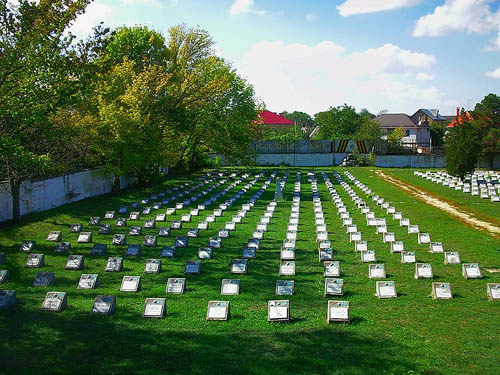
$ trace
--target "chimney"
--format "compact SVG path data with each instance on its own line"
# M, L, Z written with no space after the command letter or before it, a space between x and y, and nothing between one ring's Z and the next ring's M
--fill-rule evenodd
M460 115L460 107L456 107L456 118L458 119Z

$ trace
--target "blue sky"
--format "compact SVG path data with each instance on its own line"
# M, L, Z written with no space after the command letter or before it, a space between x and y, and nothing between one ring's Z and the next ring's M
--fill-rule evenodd
M72 30L80 37L88 34L93 26L102 21L112 27L124 25L146 25L164 33L170 27L180 23L205 28L216 42L216 53L231 62L241 75L254 85L257 96L266 104L267 108L275 112L299 110L312 114L345 103L353 105L358 109L365 108L376 114L380 111L412 113L419 108L438 108L442 114L454 114L456 107L472 107L491 91L500 95L500 0L225 0L95 0L77 21Z

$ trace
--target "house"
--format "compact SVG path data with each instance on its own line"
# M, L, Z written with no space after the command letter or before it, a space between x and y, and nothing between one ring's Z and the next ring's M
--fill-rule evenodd
M463 123L464 119L469 122L473 120L473 118L469 111L465 111L462 115L460 112L460 108L457 107L457 111L456 115L452 121L447 125L448 128L452 128Z
M259 114L259 118L256 122L267 127L274 128L280 130L290 128L295 126L295 122L286 118L286 117L270 111L264 110Z
M414 121L418 118L419 110L411 117L402 113L391 114L387 113L381 114L374 119L379 125L383 133L387 134L400 127L405 130L405 136L402 140L402 143L410 144L413 146L430 147L430 130L428 121Z
M431 125L432 123L437 124L444 128L447 121L446 117L441 116L438 109L420 109L414 113L411 117L413 121L419 125L423 124L427 124L427 126Z

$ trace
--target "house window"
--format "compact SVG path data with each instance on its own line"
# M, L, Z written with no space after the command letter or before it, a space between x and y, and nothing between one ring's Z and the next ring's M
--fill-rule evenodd
M410 136L410 130L406 130L406 137Z

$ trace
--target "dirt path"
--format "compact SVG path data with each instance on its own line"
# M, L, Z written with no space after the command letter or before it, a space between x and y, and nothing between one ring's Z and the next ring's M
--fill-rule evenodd
M415 187L387 174L380 170L375 170L374 173L378 176L407 192L414 197L426 203L442 210L475 228L481 230L486 231L496 237L500 237L500 227L496 226L495 224L477 219L472 213L465 211L459 209L445 201L429 195Z

